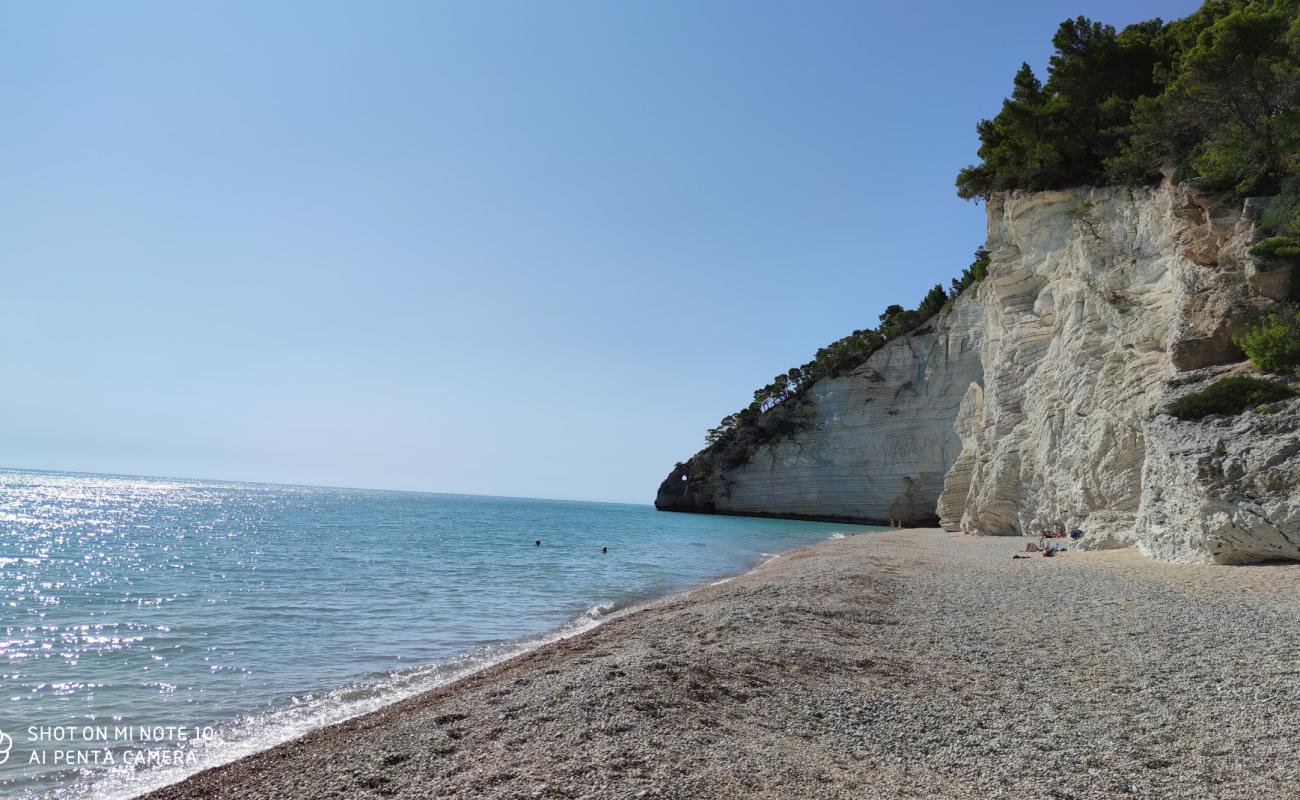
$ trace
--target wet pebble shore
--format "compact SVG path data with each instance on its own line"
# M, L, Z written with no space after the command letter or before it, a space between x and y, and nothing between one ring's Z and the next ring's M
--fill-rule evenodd
M449 686L324 730L148 795L152 798L871 798L1291 798L1300 782L1295 747L1300 715L1300 566L1223 567L1159 565L1128 552L1070 553L1056 559L1010 559L1025 540L972 538L922 530L854 536L785 555L758 571L612 619L591 632L538 649Z

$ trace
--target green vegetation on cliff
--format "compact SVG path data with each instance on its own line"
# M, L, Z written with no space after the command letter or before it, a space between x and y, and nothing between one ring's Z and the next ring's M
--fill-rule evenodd
M1183 420L1199 420L1212 414L1235 415L1258 406L1294 397L1295 393L1283 384L1260 378L1248 376L1233 376L1220 379L1206 388L1178 399L1168 406L1166 413Z
M1167 171L1177 180L1194 179L1203 190L1237 197L1277 193L1300 168L1300 0L1207 0L1195 14L1168 24L1158 19L1130 25L1122 30L1081 17L1063 22L1056 33L1046 82L1040 82L1026 63L1014 77L1012 93L994 119L978 123L980 164L963 169L957 177L958 194L970 199L1009 189L1044 190L1088 184L1137 183L1152 180Z
M1291 300L1300 304L1300 174L1284 180L1280 193L1259 220L1259 226L1268 236L1251 250L1254 255L1278 258L1291 262L1292 267Z
M1300 373L1300 307L1292 305L1281 307L1239 339L1237 343L1256 367L1264 372L1281 374Z

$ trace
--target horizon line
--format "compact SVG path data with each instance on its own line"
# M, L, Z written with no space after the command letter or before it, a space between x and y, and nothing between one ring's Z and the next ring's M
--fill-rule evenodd
M0 472L19 472L93 476L100 477L238 484L273 487L341 490L348 491L367 491L435 495L454 497L473 497L510 500L526 500L654 507L652 502L639 503L626 501L502 494L440 491L421 489L403 489L379 487L350 486L222 478L141 474L126 472L100 472L84 470L23 467L0 465Z

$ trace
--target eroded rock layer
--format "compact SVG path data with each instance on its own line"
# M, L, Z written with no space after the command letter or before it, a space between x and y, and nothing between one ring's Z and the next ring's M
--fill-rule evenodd
M1143 474L1143 488L1135 534L1137 545L1144 554L1164 561L1233 563L1300 558L1300 398L1263 405L1246 413L1188 421L1161 414L1152 419L1145 428L1147 446ZM1162 404L1204 388L1235 368L1207 368L1180 374L1168 382Z

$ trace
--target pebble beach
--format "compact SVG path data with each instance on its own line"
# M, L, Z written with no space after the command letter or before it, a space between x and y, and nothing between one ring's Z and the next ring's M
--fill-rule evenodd
M1200 566L1157 564L1130 551L1068 552L1056 558L1011 559L1026 539L971 537L920 529L852 536L785 554L753 572L621 614L584 634L548 645L446 686L152 792L148 798L735 798L1291 798L1300 776L1293 745L1300 726L1300 565Z

